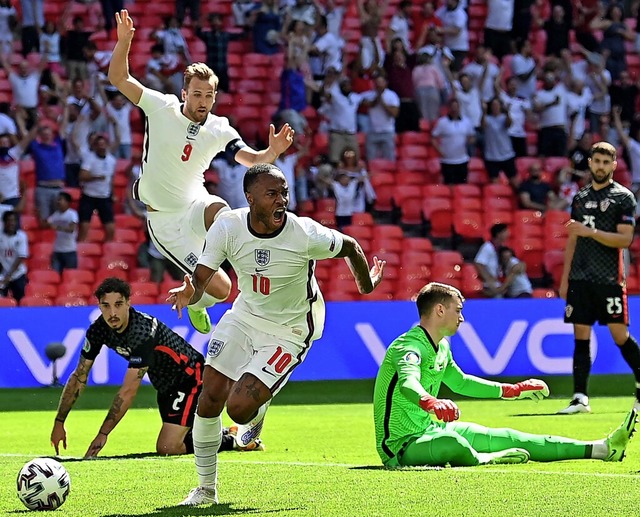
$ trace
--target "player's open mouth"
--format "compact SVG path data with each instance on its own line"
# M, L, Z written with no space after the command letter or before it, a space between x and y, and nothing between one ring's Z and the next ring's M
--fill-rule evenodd
M283 208L279 209L277 209L274 213L274 220L277 222L275 223L279 223L281 222L283 218L285 213L285 209Z

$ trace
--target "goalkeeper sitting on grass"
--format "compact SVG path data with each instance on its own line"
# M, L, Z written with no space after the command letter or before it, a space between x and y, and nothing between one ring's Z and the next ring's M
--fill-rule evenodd
M573 459L600 459L606 461L622 461L626 447L635 429L637 414L636 410L631 410L620 427L603 440L589 442L554 436L533 435L510 429L489 428L472 423L458 422L459 410L454 401L436 398L442 382L453 391L469 397L515 399L530 398L536 400L549 396L549 389L543 381L532 379L514 384L503 384L464 374L453 360L449 342L443 338L454 335L463 320L462 311L464 299L456 288L442 283L429 283L418 293L417 304L420 320L419 325L397 338L388 349L377 376L374 393L374 414L377 450L384 464L389 467L431 465L472 466L486 464L525 463L530 459L534 461L555 461ZM432 421L432 414L443 422Z

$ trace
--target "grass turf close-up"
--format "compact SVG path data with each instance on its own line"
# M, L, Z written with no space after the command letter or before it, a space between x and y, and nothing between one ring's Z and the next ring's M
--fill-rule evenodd
M354 383L292 383L276 398L267 415L263 435L266 452L221 452L219 463L219 505L191 508L174 506L198 483L192 456L160 457L153 453L160 424L153 389L143 386L134 406L112 433L98 460L81 460L107 412L115 387L87 388L67 420L68 447L59 458L71 476L71 493L63 506L56 511L58 515L83 517L96 516L306 515L311 516L476 515L527 516L544 515L627 516L640 514L640 438L632 438L624 462L615 463L587 460L460 468L383 469L376 452L370 395L371 382ZM54 455L49 439L60 391L52 388L37 390L0 390L1 425L0 430L0 516L20 515L27 512L16 496L15 478L22 465L34 457ZM531 401L490 401L460 400L461 419L495 427L510 427L532 433L562 435L585 440L602 439L622 422L632 403L631 397L603 397L590 399L593 413L564 416L554 414L568 402L564 399L550 399L537 404ZM316 404L304 404L313 391Z

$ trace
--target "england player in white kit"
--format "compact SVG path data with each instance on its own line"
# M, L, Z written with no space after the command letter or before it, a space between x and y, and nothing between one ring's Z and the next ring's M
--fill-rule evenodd
M278 134L271 125L269 137L269 147L262 151L256 151L247 146L226 118L214 116L210 112L215 101L218 78L208 66L202 63L195 63L186 68L181 101L174 95L166 95L145 87L128 73L128 56L135 29L126 9L116 13L118 41L114 49L109 69L109 80L132 102L143 109L147 118L140 178L133 186L134 197L146 204L148 213L147 222L150 236L161 253L190 275L203 248L206 232L221 210L229 209L223 198L209 195L204 186L204 172L208 169L213 158L221 151L230 152L238 162L249 167L255 163L272 162L292 144L294 132L287 124ZM206 291L197 304L189 307L189 315L194 328L203 333L208 333L212 327L205 308L227 298L232 284L224 271L219 270L206 287Z
M316 260L330 258L346 258L361 293L370 293L381 282L385 263L375 257L371 271L360 245L352 238L307 218L302 218L286 212L288 201L288 187L283 173L273 164L258 164L248 169L243 182L249 207L225 212L216 221L207 234L205 247L191 278L187 277L182 287L171 290L171 300L178 311L198 299L209 279L225 259L231 263L238 276L240 295L218 323L210 340L203 379L203 390L199 398L193 431L194 451L199 484L181 504L196 505L216 502L217 456L222 431L220 415L226 403L228 415L235 421L244 424L261 419L264 406L286 383L295 367L304 360L313 341L321 336L324 324L324 302L313 273Z

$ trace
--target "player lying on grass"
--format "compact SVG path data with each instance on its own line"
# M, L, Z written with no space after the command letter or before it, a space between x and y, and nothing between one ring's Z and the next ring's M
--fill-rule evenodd
M633 408L618 429L602 440L588 442L555 436L529 434L511 429L499 429L458 421L460 413L454 401L437 398L442 382L455 393L478 398L500 398L512 400L527 398L537 400L548 396L550 390L543 381L532 379L514 384L499 383L464 374L453 360L449 342L444 338L454 335L464 319L462 313L464 299L457 289L446 284L430 283L421 290L416 300L420 319L419 325L394 340L387 351L377 376L374 391L374 414L377 450L384 464L389 467L430 465L473 466L482 464L525 463L530 459L536 461L555 461L571 459L599 459L607 461L623 461L626 447L635 429L637 413ZM432 421L432 413L442 422Z
M91 368L102 346L107 346L129 361L129 366L122 386L116 395L107 416L85 454L87 458L97 456L105 445L109 434L124 416L132 403L145 373L158 393L157 398L160 413L163 423L157 440L156 449L159 454L175 455L193 452L192 428L196 406L196 402L201 391L204 357L180 336L154 317L139 312L130 305L130 287L128 283L117 278L106 278L97 289L95 295L98 300L101 315L88 329L77 368L70 376L61 396L51 436L51 442L58 455L61 440L65 449L67 445L65 421L79 395L86 385ZM221 450L239 449L235 442L237 427L224 430ZM263 450L262 442L258 439L240 450Z

